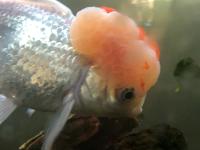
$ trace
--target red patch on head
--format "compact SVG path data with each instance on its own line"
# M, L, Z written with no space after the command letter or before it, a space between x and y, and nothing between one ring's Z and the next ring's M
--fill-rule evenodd
M158 45L157 42L151 39L151 41L149 38L149 43L150 47L154 50L159 61L160 57L160 50Z
M149 38L148 37L145 32L143 28L142 27L138 27L139 33L138 37L140 41L141 40L147 41L148 45L154 50L159 61L160 57L160 50L158 45L157 42Z
M143 79L141 79L140 84L141 87L144 92L145 89L145 84Z
M139 38L140 40L144 40L146 36L146 34L143 28L141 27L137 28L139 29Z
M147 61L145 61L144 65L144 69L147 70L150 68L150 67Z
M104 10L108 13L115 11L117 10L114 9L109 7L104 6L100 7L100 8Z

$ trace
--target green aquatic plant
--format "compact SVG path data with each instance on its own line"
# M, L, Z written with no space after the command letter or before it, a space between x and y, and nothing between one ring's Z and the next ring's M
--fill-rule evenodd
M178 84L175 90L176 93L180 92L181 90L183 80L185 80L189 79L189 80L193 78L198 79L200 79L200 66L194 59L190 57L188 57L181 59L176 65L176 66L173 73L174 77L175 77Z

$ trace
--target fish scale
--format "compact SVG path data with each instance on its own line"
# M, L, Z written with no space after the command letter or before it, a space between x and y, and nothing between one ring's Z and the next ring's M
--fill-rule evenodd
M69 36L69 29L71 21L74 17L70 10L64 12L56 10L48 5L36 4L23 5L23 3L12 1L14 2L0 2L0 43L1 47L0 56L0 88L1 94L5 95L16 103L27 107L36 108L40 110L51 111L55 110L61 105L64 92L71 86L72 86L77 79L80 69L79 63L74 63L74 60L77 61L76 56L73 49L70 45Z

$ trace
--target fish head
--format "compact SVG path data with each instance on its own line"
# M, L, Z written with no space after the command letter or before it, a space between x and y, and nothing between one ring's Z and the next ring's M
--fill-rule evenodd
M142 112L142 108L146 95L150 89L156 82L160 73L159 52L158 47L154 41L150 40L143 30L137 26L135 22L127 16L118 12L113 9L90 7L80 11L72 23L70 31L71 42L77 53L88 61L88 65L90 68L88 75L85 82L81 88L81 94L82 104L76 111L91 113L101 116L123 116L134 117Z

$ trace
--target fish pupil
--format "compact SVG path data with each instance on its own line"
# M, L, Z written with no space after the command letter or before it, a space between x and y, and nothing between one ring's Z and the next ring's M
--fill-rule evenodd
M133 97L133 93L132 92L128 92L127 94L126 92L125 99L131 99Z
M134 89L132 88L127 88L122 91L121 99L124 100L129 100L133 98L134 98Z

